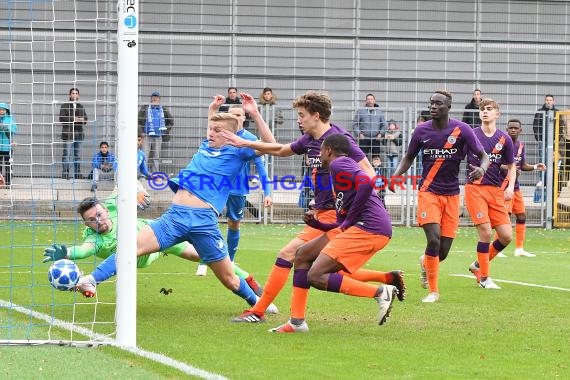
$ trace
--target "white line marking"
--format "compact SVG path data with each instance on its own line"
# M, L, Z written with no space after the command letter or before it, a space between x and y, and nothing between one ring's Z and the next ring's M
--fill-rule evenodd
M566 288L543 285L530 283L520 282L518 281L502 280L494 278L493 277L493 281L518 285L524 286L541 288L553 290L557 290L570 292L570 289ZM475 277L471 275L461 274L450 274L450 276L461 277L469 278L471 279L475 279Z
M0 308L7 308L49 323L53 326L77 333L90 338L96 342L103 342L140 356L174 368L186 374L210 380L228 380L224 376L206 371L176 360L164 355L140 349L136 347L127 347L118 345L115 341L105 335L94 333L90 330L82 327L77 326L59 319L53 318L46 314L37 312L7 301L0 299Z

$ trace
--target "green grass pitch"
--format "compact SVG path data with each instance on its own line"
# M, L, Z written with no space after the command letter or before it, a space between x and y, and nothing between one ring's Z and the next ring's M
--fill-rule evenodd
M306 334L272 335L266 330L287 321L291 291L291 280L275 302L282 314L268 317L266 323L252 325L232 324L228 321L246 308L246 304L221 286L210 271L206 277L195 277L196 264L169 256L138 272L138 298L137 345L144 350L160 353L195 367L233 379L300 379L307 378L370 379L430 379L489 378L512 379L533 378L556 379L570 378L570 322L570 239L567 230L528 229L525 249L537 254L536 258L513 258L513 246L506 248L507 259L494 259L491 265L491 274L503 290L486 290L476 287L474 279L455 275L468 275L467 267L475 257L476 233L474 228L461 228L448 259L440 267L440 303L424 305L420 300L427 292L420 287L418 259L426 243L420 228L395 228L392 242L368 263L367 268L386 270L401 269L405 271L409 295L403 303L395 301L391 319L382 328L376 324L377 305L373 300L311 290L307 315L310 332ZM89 349L51 347L0 347L0 377L52 378L63 373L93 378L179 378L184 375L173 369L111 347ZM11 295L15 301L45 313L52 301L61 303L90 302L68 293L52 291L47 282L47 264L41 264L43 248L51 241L72 242L76 228L70 225L55 232L48 226L33 228L24 223L14 228L0 224L2 233L13 230L9 245L3 237L0 243L0 299L5 300ZM242 238L236 261L263 283L266 279L278 250L300 230L301 226L245 224L242 229ZM17 317L0 308L0 340L16 332L7 328L8 320ZM99 287L100 299L113 300L115 287L110 284ZM113 308L100 308L98 318L112 318ZM78 262L82 270L91 271L94 261ZM80 317L93 318L89 311L79 311ZM174 290L168 296L160 292L162 287ZM47 326L38 323L37 330L46 330Z

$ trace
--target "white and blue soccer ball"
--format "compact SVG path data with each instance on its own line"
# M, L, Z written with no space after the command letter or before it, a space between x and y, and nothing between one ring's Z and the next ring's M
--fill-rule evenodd
M81 275L80 269L73 261L66 259L62 259L54 262L51 266L48 271L48 279L50 283L55 289L63 291L69 291L74 289Z

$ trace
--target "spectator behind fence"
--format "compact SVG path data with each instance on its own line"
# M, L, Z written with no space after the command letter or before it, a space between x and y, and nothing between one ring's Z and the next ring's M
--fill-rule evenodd
M539 156L537 161L544 162L547 166L553 164L553 158L546 158L546 148L549 129L554 128L555 124L556 115L559 111L555 105L554 95L548 94L545 97L544 104L538 110L534 117L533 126L534 137L538 143L539 152ZM561 134L564 129L564 124L563 119L561 119L560 130ZM541 175L541 180L542 184L545 184L545 175L544 171ZM559 144L559 148L562 148L563 136L560 136Z
M467 124L474 128L480 127L482 123L479 114L479 106L481 102L482 98L480 89L475 89L473 92L473 97L469 103L465 106L465 110L463 114L462 121Z
M281 126L284 122L283 111L275 108L277 100L276 96L274 94L272 89L268 87L265 87L260 95L259 100L260 110L261 114L265 117L266 121L274 134L275 135L277 131L277 128Z
M154 91L151 95L151 99L150 104L142 105L139 110L138 117L139 135L144 135L145 150L148 154L149 163L153 171L158 172L160 168L159 163L161 154L166 151L163 146L163 142L169 143L170 139L171 128L174 124L174 119L167 107L162 105L159 91Z
M388 123L388 127L385 134L386 151L386 155L388 162L388 171L387 176L391 175L396 169L399 163L399 157L402 155L401 150L402 141L403 139L402 132L398 123L394 120L390 120Z
M98 184L101 174L105 174L115 172L117 168L117 162L114 154L109 151L109 147L108 142L104 141L99 144L99 152L93 155L92 164L92 181L91 192L95 192L98 186Z
M88 119L84 106L79 101L79 91L76 87L69 90L69 102L64 103L60 109L59 120L62 125L63 154L62 161L62 178L66 179L70 179L70 163L73 162L74 174L73 177L76 179L82 179L81 168L81 146L84 139L84 127ZM73 161L71 159L73 153Z
M241 100L238 95L238 91L237 87L231 87L227 88L227 96L223 105L219 107L219 112L228 112L232 105L242 104ZM245 115L246 119L243 124L243 129L247 130L255 134L256 132L251 130L252 125L252 121L250 116L247 112Z
M384 115L376 102L374 94L367 94L364 107L359 108L354 116L353 123L353 131L355 136L362 151L368 156L380 155L381 146L385 131L385 120Z
M17 131L17 125L11 113L9 104L4 103L0 103L0 175L4 173L4 185L11 185L12 171L12 162L14 141L14 137Z

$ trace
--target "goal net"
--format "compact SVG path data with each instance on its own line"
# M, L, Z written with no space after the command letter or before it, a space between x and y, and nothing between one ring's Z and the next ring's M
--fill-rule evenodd
M42 263L44 250L52 244L81 245L84 225L75 208L83 198L95 195L102 199L112 191L114 181L101 178L96 193L92 192L91 160L102 141L107 141L111 151L115 151L117 32L117 3L111 0L79 0L71 1L7 0L0 3L0 106L6 109L0 117L4 122L1 158L2 172L7 183L0 191L0 341L4 343L72 341L108 341L115 335L115 287L113 282L100 287L94 300L83 298L80 293L56 291L48 281L48 269L51 263ZM84 116L83 122L75 123L73 130L66 132L61 122L66 108L76 116ZM90 273L100 259L90 257L77 262L83 272ZM71 88L79 90L79 97L69 104Z

